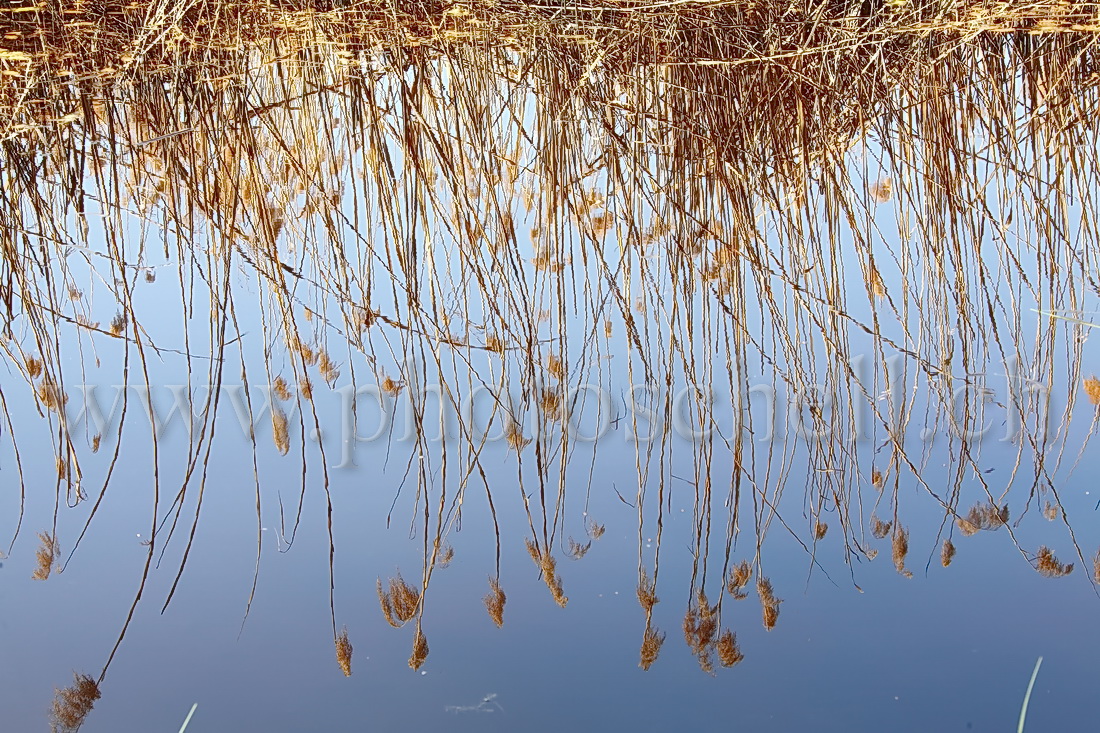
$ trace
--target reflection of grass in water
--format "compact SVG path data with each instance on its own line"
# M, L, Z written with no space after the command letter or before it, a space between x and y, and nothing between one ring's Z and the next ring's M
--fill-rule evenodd
M1057 559L1054 555L1051 549L1045 546L1041 546L1037 552L1035 558L1035 566L1038 572L1047 577L1061 577L1069 574L1073 571L1074 567L1072 563L1066 564Z
M49 578L54 568L57 557L60 553L60 548L55 534L47 532L38 532L39 545L35 555L35 569L31 577L36 580L45 580Z
M627 359L632 378L708 390L728 379L729 392L741 393L748 364L774 366L773 384L801 394L805 386L826 381L839 404L867 403L894 452L870 480L877 493L871 535L892 538L894 564L904 573L909 540L897 511L897 486L904 476L938 499L897 439L912 416L912 403L878 407L887 350L903 354L903 378L978 372L996 358L1029 360L1001 334L1023 331L990 284L1004 277L1044 301L1064 298L1062 277L1090 277L1086 262L1060 248L1061 227L1046 209L1072 210L1063 192L1074 188L1091 209L1097 93L1086 77L1096 60L1094 35L1069 32L1021 39L1018 29L1060 31L1091 21L1072 4L955 4L951 21L931 2L853 16L847 3L703 4L681 13L675 4L641 8L532 6L510 1L454 12L432 3L411 3L398 23L371 2L318 14L274 6L202 5L146 34L144 14L122 9L95 57L70 55L96 27L65 20L54 6L9 21L25 31L44 21L46 35L18 34L4 63L13 80L0 101L4 154L0 239L10 284L9 319L25 318L32 357L9 353L58 427L58 467L65 490L80 473L65 406L60 330L105 336L148 381L147 360L155 351L134 305L136 290L154 271L127 257L126 211L165 225L224 311L212 313L211 355L226 356L234 268L256 277L266 313L263 339L286 350L265 355L277 398L310 402L316 390L354 377L354 359L340 369L325 346L327 333L369 359L383 394L395 399L412 380L394 355L419 357L444 377L479 351L497 369L523 375L527 404L494 415L521 462L521 490L536 544L527 546L557 604L567 602L552 554L565 531L567 439L523 434L522 410L539 405L552 420L567 415L568 380L584 381L605 358ZM760 508L751 525L759 549L770 526L782 524L772 458L788 459L790 444L766 449L735 440L727 445L738 468L728 503L726 554L742 528L741 504ZM865 554L858 451L825 441L806 449L815 474L810 500L837 499L836 545ZM639 541L656 505L642 495L654 479L667 503L670 444L664 435L639 457ZM50 252L101 239L113 245L101 254L112 271L94 292ZM712 463L724 447L707 438L694 445L701 557L712 533ZM689 645L730 660L740 654L730 631L715 640L718 609L698 596ZM429 570L419 590L394 580L378 595L388 623L402 626L422 611ZM867 396L847 368L853 357L849 334L871 333L875 376ZM996 262L1050 258L1049 272L985 269L982 232L1001 231ZM637 596L647 617L642 666L652 665L664 637L649 626L657 585L643 574ZM878 133L880 148L862 150L869 169L861 178L846 166L851 144L866 132ZM958 477L942 508L964 534L994 518L959 517ZM289 408L271 410L278 453L290 455ZM766 629L774 628L780 607L767 579L757 580ZM463 472L485 476L476 439L462 435ZM1045 434L1030 424L1018 444L1037 456L1051 454ZM1060 334L1051 327L1038 339L1032 365L1043 370ZM867 298L851 302L843 269L854 258ZM732 567L725 590L744 598L752 566ZM502 624L504 596L494 578L485 604L494 623ZM1017 248L1007 222L1015 211L1036 225ZM154 507L158 523L195 497L183 484L170 508ZM197 476L205 466L202 430L187 460ZM428 648L418 627L410 666L422 664ZM1019 110L1024 121L985 118L988 109ZM535 131L485 121L533 118ZM195 369L219 381L223 357ZM1083 380L1088 400L1100 402L1100 381ZM1022 194L988 196L986 190L1033 192L1041 208ZM485 485L495 524L500 492ZM957 427L980 425L980 415L966 410ZM626 354L599 342L620 334ZM532 27L551 43L527 46ZM269 41L287 55L277 59L260 49ZM1069 571L1050 554L1035 563ZM836 243L851 234L852 252L838 253ZM452 255L462 263L453 272L438 263ZM180 292L197 286L181 268ZM588 535L597 540L605 528L589 520ZM993 171L978 170L977 159L998 161ZM809 535L823 539L827 525L816 522ZM946 540L940 558L947 565L954 547ZM448 454L442 486L455 474ZM344 226L354 194L355 225ZM570 555L588 547L568 539ZM516 233L535 228L534 243ZM850 314L871 309L867 323Z
M336 657L339 665L344 675L350 677L352 673L351 667L351 663L353 648L350 642L347 630L345 627L338 635L335 641Z
M892 540L892 560L898 573L906 577L911 578L913 573L906 568L906 560L909 550L909 533L907 528L899 526L895 528Z
M716 651L720 664L724 667L731 667L737 664L743 660L744 656L739 647L736 639L736 635L730 630L726 630L719 639L716 646Z
M965 517L958 517L956 523L960 531L966 536L971 536L982 530L995 530L1007 524L1009 517L1009 507L1005 505L999 509L991 503L980 503L972 506Z
M390 625L396 628L401 627L415 616L421 599L421 593L406 582L400 574L389 580L388 587L384 588L380 578L377 582L377 591L384 617Z
M483 600L489 615L494 624L499 628L503 626L504 622L504 609L506 602L506 596L499 583L498 579L494 578L489 578L490 592L485 596Z
M941 549L941 565L946 568L952 563L956 553L956 549L953 543L950 539L945 539Z
M541 548L534 542L526 539L526 545L528 553L532 559L540 569L543 580L558 605L564 608L568 602L568 597L564 594L562 582L556 571L556 560L548 548Z
M726 585L727 591L732 597L739 600L746 598L748 594L745 590L753 574L752 566L746 561L743 561L731 569Z
M79 729L92 709L95 702L101 695L98 684L92 677L82 674L74 674L74 684L67 688L57 690L52 705L50 716L52 730L58 733L68 733Z
M1100 380L1096 376L1092 376L1084 380L1083 385L1084 390L1091 404L1096 405L1100 405Z
M658 657L661 648L665 640L665 634L657 629L647 625L643 636L643 640L640 651L640 665L643 670L649 670Z
M643 573L636 590L636 594L640 605L647 614L651 612L654 606L660 601L656 593L656 581L643 571Z
M418 626L415 633L413 644L413 649L408 663L410 668L414 670L418 670L426 660L429 653L429 648L425 636L422 631Z
M760 599L762 610L763 626L769 631L773 630L776 625L779 614L779 606L783 601L775 596L772 584L770 580L762 576L758 578L756 585L757 592Z

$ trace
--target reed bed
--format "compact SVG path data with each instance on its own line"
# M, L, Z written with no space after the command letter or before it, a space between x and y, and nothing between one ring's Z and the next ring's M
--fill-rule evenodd
M258 476L271 448L302 473L297 505L279 506L279 536L292 546L307 492L323 494L328 518L331 627L340 669L350 674L351 642L336 627L331 447L304 448L328 389L373 384L381 406L407 401L414 422L406 482L413 488L411 532L422 542L421 578L377 581L382 616L394 627L416 620L409 667L423 666L432 574L452 561L462 507L480 498L493 521L497 553L485 606L496 627L503 623L502 546L497 507L509 504L524 519L531 570L564 608L563 558L583 559L607 528L565 498L601 490L594 454L585 486L565 482L578 448L568 420L610 408L585 402L575 386L611 383L611 367L647 390L648 415L669 418L678 407L666 385L731 396L732 427L705 399L680 412L698 433L685 460L670 431L634 414L624 419L638 435L631 486L618 496L636 512L638 599L644 618L640 666L654 665L666 636L655 626L664 529L672 493L691 507L693 564L682 631L704 671L742 661L736 634L722 625L722 601L744 599L754 577L764 629L777 628L780 604L766 571L769 533L788 534L804 546L812 570L834 549L842 565L871 560L888 544L898 573L911 578L906 512L914 492L940 509L943 525L912 542L950 565L955 539L991 530L1044 576L1071 572L1047 545L1030 554L1015 536L1030 507L1063 506L1058 487L1086 451L1098 414L1082 442L1069 432L1079 393L1095 406L1098 385L1081 364L1088 309L1098 289L1095 227L1100 109L1099 6L1091 3L910 0L906 2L521 2L201 3L29 2L0 11L0 272L5 360L13 376L0 384L5 436L24 475L7 395L26 388L54 440L56 513L38 551L43 578L58 568L57 513L79 512L84 524L64 562L74 558L121 461L136 460L119 440L70 417L70 391L81 381L66 357L109 352L124 364L127 383L150 383L160 357L182 358L194 380L220 385L237 365L245 383L270 385L272 446L252 434L258 565L268 497ZM198 521L221 393L211 389L185 450L185 475L169 487L159 473L164 450L153 427L147 575L171 547L179 583ZM435 383L449 408L474 385L487 386L515 478L491 485L485 435L464 420L441 445L423 386ZM988 421L987 371L1011 374L1018 389L1005 398L1016 464L996 476L984 472L974 430ZM180 293L180 325L166 343L162 314L142 312L143 291L172 278ZM750 398L754 390L788 399L797 429L758 441L770 429ZM905 439L912 430L945 435L951 459L943 470L929 466L930 444ZM1058 549L1088 560L1065 512L1055 512ZM81 459L103 447L110 453L107 471L86 477ZM249 341L237 314L252 307L263 332ZM20 478L16 521L10 546L20 534L28 482ZM140 404L123 392L122 422L138 420ZM70 695L81 720L99 692ZM1075 385L1057 405L1047 398L1056 385ZM98 683L126 635L140 591Z

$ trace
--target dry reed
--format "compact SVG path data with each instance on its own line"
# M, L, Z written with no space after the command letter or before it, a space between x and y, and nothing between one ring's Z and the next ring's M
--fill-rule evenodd
M47 532L38 532L39 546L36 550L35 558L36 562L32 578L36 580L45 580L49 578L54 569L56 560L60 552L59 544L54 534Z
M88 675L74 673L74 684L67 688L56 690L50 713L51 728L56 733L72 733L81 727L94 705L101 695L98 683Z
M377 591L383 614L389 624L396 628L402 626L414 617L421 600L421 592L410 585L399 574L389 580L388 587L384 588L381 578L377 582Z
M506 595L499 584L499 580L495 578L489 578L490 592L485 596L483 600L489 615L494 624L500 629L504 623L504 610L506 602Z
M734 598L739 600L746 598L748 594L745 589L752 577L753 572L750 564L746 561L743 561L732 568L727 583L727 592Z
M335 640L336 657L340 668L346 677L350 677L352 673L351 664L353 649L349 639L348 633L345 627L337 636Z
M1054 555L1051 549L1045 546L1041 546L1037 552L1035 560L1035 566L1037 571L1046 577L1060 577L1068 575L1073 571L1074 567L1072 563L1066 564L1058 560Z

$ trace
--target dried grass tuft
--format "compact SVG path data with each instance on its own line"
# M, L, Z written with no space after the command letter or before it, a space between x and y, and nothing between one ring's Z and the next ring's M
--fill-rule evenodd
M726 630L719 639L716 646L717 655L721 666L728 668L734 666L743 660L744 656L740 650L737 642L736 635L731 630Z
M74 672L74 684L67 688L56 690L50 714L51 729L56 733L72 733L80 728L93 708L94 704L101 696L98 684L92 677Z
M1098 378L1094 375L1084 380L1083 384L1083 388L1091 404L1096 405L1100 405L1100 378Z
M783 600L776 598L771 581L762 576L757 579L756 589L761 602L763 623L766 630L771 631L776 625L779 614L779 606Z
M1056 558L1051 549L1045 546L1041 546L1036 554L1035 565L1038 572L1046 577L1060 577L1068 575L1073 571L1074 567L1073 563L1067 564L1063 563Z
M906 560L909 550L909 534L907 529L899 526L894 531L892 542L892 559L898 573L908 578L912 578L912 572L906 568Z
M648 671L658 657L661 648L665 640L665 634L657 629L647 626L643 636L643 640L640 651L640 662L639 666L644 670Z
M410 585L399 574L388 581L388 587L384 587L380 578L377 582L377 591L384 616L390 625L396 628L402 626L414 617L421 599L421 592Z
M414 638L412 652L408 662L410 668L414 670L419 670L426 660L429 653L429 648L425 636L420 628L417 628Z
M966 536L971 536L982 530L995 530L1006 524L1009 518L1009 510L1007 505L999 509L991 503L978 503L971 508L965 517L958 517L955 522L960 531Z
M60 553L60 547L55 535L48 532L39 532L38 536L40 543L36 551L36 566L32 575L32 579L44 581L49 578L54 569L56 559Z
M745 589L752 577L753 573L751 565L747 561L743 561L731 569L729 578L727 580L727 590L731 596L738 600L746 598L748 594Z
M950 539L946 539L943 543L941 551L941 565L946 568L951 565L956 553L956 548Z
M350 677L352 673L351 667L351 663L353 648L350 642L347 630L344 627L335 639L336 657L339 665L343 673L346 677Z
M503 614L506 602L506 596L499 583L498 579L490 578L489 581L490 589L490 593L485 596L483 600L489 615L495 625L499 628L503 626L504 620Z
M651 612L653 607L660 601L656 594L656 582L654 578L650 577L648 573L643 570L636 591L637 597L640 605L647 614Z

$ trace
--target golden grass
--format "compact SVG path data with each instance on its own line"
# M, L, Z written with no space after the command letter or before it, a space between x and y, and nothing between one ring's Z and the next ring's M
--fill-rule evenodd
M656 593L656 580L643 571L636 590L637 598L641 607L648 614L652 611L653 607L660 601Z
M950 566L956 554L956 549L953 543L950 539L945 539L941 549L941 565L946 568Z
M402 626L415 616L421 600L421 592L410 585L399 574L388 581L388 586L384 587L380 578L377 582L377 592L384 617L390 625L396 628Z
M640 661L639 666L644 670L648 671L657 659L665 639L665 634L657 629L647 626L644 632L642 644L640 650Z
M717 605L709 604L706 594L701 589L697 594L695 602L689 605L683 621L683 630L686 643L696 657L702 670L708 673L713 673L712 651L716 645L719 619Z
M70 733L80 729L96 702L101 696L98 684L92 677L74 672L74 683L70 687L56 690L50 714L51 729L57 733Z
M1066 564L1058 560L1054 555L1051 549L1045 546L1041 546L1036 554L1035 561L1035 567L1038 572L1046 577L1061 577L1072 573L1074 566L1072 563Z
M490 592L485 596L483 600L489 615L494 624L499 628L503 627L504 621L504 610L507 598L499 583L498 579L494 578L489 578Z
M353 649L349 639L348 633L345 627L337 636L335 641L336 657L340 668L346 677L350 677L352 673L351 664Z
M285 455L289 452L290 446L289 423L287 415L279 408L273 406L272 413L273 441L280 454Z
M273 391L277 398L283 401L288 401L292 399L293 395L285 378L281 376L277 376L273 383Z
M417 628L414 638L412 652L408 662L409 667L415 670L419 670L426 660L429 653L429 648L425 636L420 628Z
M38 398L42 405L47 409L58 413L68 401L68 397L59 386L49 379L45 379L38 384L36 392Z
M761 603L763 623L765 629L769 631L773 630L777 622L779 614L779 607L782 601L775 596L771 581L767 578L761 576L757 578L756 588Z
M59 544L54 534L47 532L38 532L39 544L35 557L36 562L32 578L36 580L45 580L49 578L54 569L56 560L60 552Z
M512 449L518 452L522 451L525 447L531 443L531 439L523 435L521 427L517 424L511 421L506 429L505 436L507 443Z
M1083 388L1091 404L1096 405L1100 405L1100 380L1094 375L1084 380L1083 384Z
M752 577L753 573L751 565L747 561L743 561L731 569L726 586L728 593L734 598L739 600L747 597L747 591L745 589Z
M562 583L556 572L556 560L548 549L541 549L534 541L526 540L527 552L539 568L543 579L556 603L563 608L568 604L568 598L564 593Z
M591 548L592 542L580 543L576 541L572 536L568 538L569 555L574 559L582 559L588 552Z
M1008 522L1009 516L1009 509L1007 505L999 509L991 503L979 503L971 507L966 516L957 518L956 524L961 532L966 536L971 536L982 530L996 530Z
M895 528L892 541L892 560L898 573L908 578L912 578L912 572L906 568L906 560L909 550L909 533L907 529L899 526Z
M743 660L744 656L739 647L736 639L736 635L730 630L725 630L717 642L716 649L717 655L721 666L728 668L737 664Z

